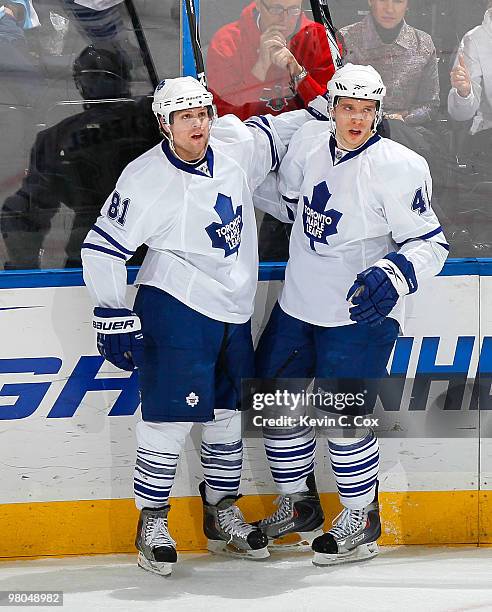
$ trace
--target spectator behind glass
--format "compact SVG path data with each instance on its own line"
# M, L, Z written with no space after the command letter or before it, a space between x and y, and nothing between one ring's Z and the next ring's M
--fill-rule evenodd
M210 88L213 92L219 115L231 113L243 120L252 115L269 113L274 114L303 107L316 96L326 91L326 84L335 71L323 26L307 19L301 9L301 0L257 0L244 8L239 19L220 28L213 37L208 48L207 61L207 72Z
M323 26L310 20L302 13L301 0L257 0L244 8L239 19L220 28L211 39L207 55L207 71L209 86L213 93L219 116L231 113L243 120L253 115L269 113L275 115L285 111L302 108L316 96L326 91L326 85L334 73L334 66ZM259 230L259 256L262 261L286 261L288 257L288 244L291 226L277 220L269 214L265 214Z
M407 24L404 18L408 7L408 0L368 0L370 12L362 21L342 28L340 32L344 40L346 51L344 61L356 64L370 64L380 73L387 88L385 103L386 116L413 125L421 125L431 121L434 112L439 106L439 89L438 66L435 47L430 35Z
M150 99L130 100L129 66L126 55L90 46L83 50L74 63L73 74L76 85L85 101L83 111L39 133L32 149L29 169L20 189L5 200L0 219L1 230L6 244L10 260L4 266L9 269L38 268L42 264L43 242L51 227L51 221L63 203L75 213L70 235L65 248L67 259L65 267L81 267L80 252L82 242L98 215L102 204L111 192L118 177L128 163L161 141L151 108ZM125 98L120 102L113 101Z
M453 186L450 181L450 174L454 168L454 163L444 143L444 137L439 132L440 126L431 122L440 104L439 91L438 63L435 47L430 35L407 24L404 18L408 8L409 0L368 0L370 13L360 22L341 28L340 33L345 46L344 62L371 65L380 73L387 88L384 105L385 118L378 131L383 135L415 151L426 159L430 167L433 180L433 207L447 225L451 220L443 210L445 202L447 212Z
M492 2L489 2L482 24L474 28L465 34L462 40L450 75L452 88L449 93L448 100L448 111L452 118L458 121L472 120L469 135L464 144L464 150L476 158L473 163L480 164L480 157L490 173L490 160L492 141Z
M457 184L456 196L459 203L461 234L471 245L465 243L466 250L459 255L482 256L489 256L492 251L492 216L490 210L490 184L492 173L491 161L492 139L492 2L488 2L482 24L474 28L465 34L460 44L450 76L452 87L448 96L448 110L451 117L458 121L469 121L472 125L464 124L462 133L456 140L456 151L462 163L462 169Z
M98 48L122 47L126 36L120 4L122 4L123 0L63 0L64 7L71 16L75 17L77 24L93 45Z
M0 103L8 103L23 106L30 106L40 97L42 81L39 68L34 63L28 47L24 31L39 26L39 20L31 2L27 0L9 0L0 4Z

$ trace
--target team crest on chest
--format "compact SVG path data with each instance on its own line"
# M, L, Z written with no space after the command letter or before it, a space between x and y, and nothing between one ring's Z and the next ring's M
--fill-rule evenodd
M211 240L213 248L224 249L224 258L238 252L241 240L241 234L243 226L242 213L242 205L238 206L235 212L231 198L219 193L214 208L221 220L221 223L214 222L205 228Z
M332 196L328 188L327 183L323 181L314 187L311 202L307 196L303 196L303 221L304 233L310 241L310 248L315 251L315 243L328 244L328 237L338 232L338 224L343 214L333 208L325 210L329 200Z

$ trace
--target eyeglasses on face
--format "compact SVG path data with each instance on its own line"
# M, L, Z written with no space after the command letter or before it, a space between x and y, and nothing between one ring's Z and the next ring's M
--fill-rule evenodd
M298 17L301 13L302 9L299 7L294 7L284 8L279 5L269 5L264 2L264 0L261 0L261 3L265 8L268 13L273 16L283 16L284 13L291 17Z

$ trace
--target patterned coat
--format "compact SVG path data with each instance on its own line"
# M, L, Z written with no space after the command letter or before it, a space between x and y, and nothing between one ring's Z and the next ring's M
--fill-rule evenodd
M346 49L344 59L345 63L371 65L379 71L387 88L387 94L384 101L385 113L408 113L405 119L406 123L416 125L423 124L431 119L433 110L439 107L439 90L438 63L435 46L430 35L409 25L405 21L394 43L385 44L378 35L371 15L367 15L362 21L345 27L340 30Z

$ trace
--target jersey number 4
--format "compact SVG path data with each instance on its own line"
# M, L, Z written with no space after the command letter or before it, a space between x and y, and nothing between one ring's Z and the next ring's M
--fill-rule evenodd
M110 219L115 220L119 224L123 226L126 220L127 213L130 203L130 199L125 199L121 200L120 194L116 191L115 191L112 197L111 203L108 210L108 215Z
M411 209L415 212L420 215L424 214L428 209L428 205L425 199L421 187L416 192L412 204Z

